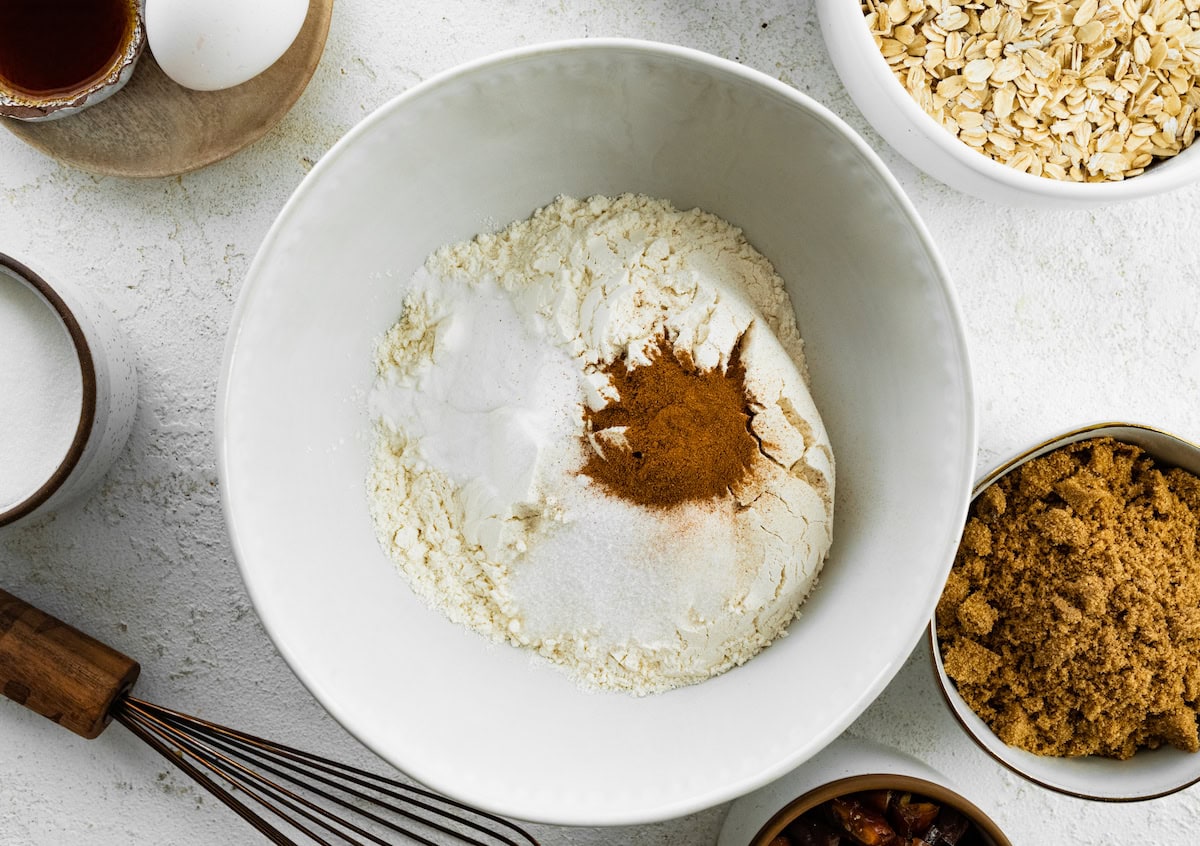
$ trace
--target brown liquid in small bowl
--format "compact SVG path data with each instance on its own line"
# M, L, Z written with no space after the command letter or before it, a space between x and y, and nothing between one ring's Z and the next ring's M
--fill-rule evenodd
M140 19L140 3L136 0L0 0L0 113L23 118L44 117L60 109L86 105L89 97L107 86L118 85L124 67L136 57L144 37Z

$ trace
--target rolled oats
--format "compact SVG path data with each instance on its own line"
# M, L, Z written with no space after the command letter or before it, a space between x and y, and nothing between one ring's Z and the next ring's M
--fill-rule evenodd
M1200 0L859 0L877 46L897 77L925 112L969 146L1014 169L1054 179L1093 182L1119 180L1139 174L1155 160L1175 156L1195 139L1200 111Z

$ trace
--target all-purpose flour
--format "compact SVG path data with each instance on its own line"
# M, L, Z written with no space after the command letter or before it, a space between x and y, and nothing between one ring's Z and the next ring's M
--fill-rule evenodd
M630 195L617 198L561 199L504 231L440 249L413 278L403 314L376 350L379 378L369 404L379 434L368 489L379 540L420 595L451 618L490 637L533 649L590 686L646 693L702 680L750 658L782 633L811 588L831 541L833 470L830 446L806 385L801 341L781 279L734 227L703 211L679 211L662 201ZM761 447L750 477L723 497L655 511L613 496L579 472L585 458L584 408L601 409L616 393L601 369L616 361L643 366L663 337L704 369L725 368L738 341L754 412L750 426Z

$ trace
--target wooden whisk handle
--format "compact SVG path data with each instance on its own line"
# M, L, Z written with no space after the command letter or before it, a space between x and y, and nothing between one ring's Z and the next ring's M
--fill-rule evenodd
M131 689L141 670L137 662L0 589L0 693L80 735L89 739L97 737L111 720L110 710L117 698Z

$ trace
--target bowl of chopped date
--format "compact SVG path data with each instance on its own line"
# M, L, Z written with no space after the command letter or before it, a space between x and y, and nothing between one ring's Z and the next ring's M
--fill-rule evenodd
M905 158L940 181L983 199L1019 206L1089 207L1166 192L1200 178L1200 152L1193 150L1200 99L1200 20L1192 3L1089 0L1069 4L1018 0L967 4L957 0L819 0L816 4L829 54L850 96L879 134Z
M800 768L732 804L718 840L718 846L974 846L1012 846L1009 839L981 808L950 787L945 777L923 763L892 748L844 735Z
M1147 800L1178 791L1200 780L1200 447L1152 427L1123 423L1089 425L1046 440L1014 456L983 477L976 488L960 547L930 629L933 659L945 699L968 734L997 761L1040 786L1080 798L1109 801Z

